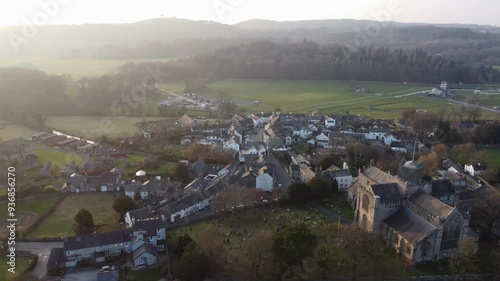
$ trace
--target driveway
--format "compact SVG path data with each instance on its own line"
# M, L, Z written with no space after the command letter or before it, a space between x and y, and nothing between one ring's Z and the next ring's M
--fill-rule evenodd
M36 266L30 273L40 279L44 278L46 275L46 267L50 252L52 248L63 247L63 242L16 242L17 250L29 251L34 253L38 255L38 261Z
M63 278L64 281L87 281L96 280L97 276L97 273L101 271L100 269L96 269L92 268L93 269L79 269L76 271L65 274Z

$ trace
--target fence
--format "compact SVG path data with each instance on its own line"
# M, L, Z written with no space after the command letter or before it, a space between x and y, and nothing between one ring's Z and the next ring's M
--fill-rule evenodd
M32 224L21 230L20 236L26 236L30 234L40 223L50 215L51 215L53 211L57 208L62 201L66 198L67 194L63 194L55 203L55 204L48 209L45 213L37 218Z

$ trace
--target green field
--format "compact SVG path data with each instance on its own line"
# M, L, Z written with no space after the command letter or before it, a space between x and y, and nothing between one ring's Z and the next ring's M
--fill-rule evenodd
M113 195L103 194L84 194L82 195L72 195L65 198L52 214L39 225L31 234L32 237L55 237L70 236L74 235L72 228L74 221L74 217L81 208L87 208L93 215L95 224L98 226L98 230L104 229L108 226L116 226L119 216L112 208L112 203L115 197Z
M3 125L5 126L0 126L0 144L2 141L6 141L18 138L28 138L32 136L34 134L38 132L34 130L23 126L13 125Z
M43 165L47 163L52 162L54 167L56 163L60 168L61 168L70 163L74 161L78 165L83 162L83 158L76 154L65 153L63 152L50 149L42 148L33 149L33 153L35 153L38 157L38 161Z
M11 273L7 271L9 267L7 263L8 259L5 255L1 255L0 260L0 270L3 274L0 274L0 281L10 281L14 280L22 275L22 272L29 267L30 263L30 259L26 257L21 257L17 256L16 259L16 264L15 273Z
M135 123L149 121L155 121L165 119L158 117L120 117L114 116L110 117L98 116L50 116L47 120L46 125L67 134L94 140L101 136L105 136L114 138L119 137L130 137L137 133L140 133Z
M487 152L486 156L487 158L485 159L487 164L489 168L495 168L500 169L500 148L489 148L485 149L482 150L485 150Z
M480 95L475 95L474 92L470 91L461 91L456 93L457 96L459 100L466 102L471 98L475 96L479 99L479 103L482 105L492 107L496 106L500 106L500 94L492 94L488 95L484 94Z
M36 214L41 215L47 212L55 203L59 198L61 194L53 194L51 195L46 195L34 197L20 198L16 201L16 212L31 212ZM5 202L0 205L0 217L7 217L7 206Z
M121 60L106 60L86 58L76 59L61 59L57 58L45 59L40 59L36 58L34 59L27 58L23 59L0 60L0 67L5 67L16 66L27 67L40 70L52 74L69 74L73 79L78 79L84 76L97 76L111 73L117 70L121 66L127 63L134 62L148 62L167 61L172 60L167 58L153 59L143 59Z
M419 97L415 95L403 97L398 96L430 89L435 86L424 85L358 82L356 87L365 87L371 89L371 94L356 93L347 87L347 82L315 81L278 81L256 80L224 80L212 84L196 94L211 98L216 98L217 94L223 92L231 93L234 101L260 101L259 105L242 106L249 111L271 111L276 108L280 108L282 112L294 112L309 113L317 108L328 114L334 113L367 114L375 118L394 118L399 117L402 111L407 108L418 108L441 113L451 107L446 101ZM177 93L183 93L184 83L177 82L164 85L163 88ZM366 109L369 104L374 109Z

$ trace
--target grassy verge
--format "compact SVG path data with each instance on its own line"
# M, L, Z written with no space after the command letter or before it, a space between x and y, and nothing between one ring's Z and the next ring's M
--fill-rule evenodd
M152 281L161 279L161 276L157 269L152 268L154 269L148 269L137 271L128 270L127 275L127 281L138 281L142 280L147 281L151 280Z
M74 221L74 217L79 210L83 208L87 209L93 214L94 222L98 227L98 231L105 231L117 229L117 223L119 216L112 208L112 203L115 197L113 195L105 194L85 194L83 195L72 195L65 198L52 214L46 219L32 232L30 236L35 237L55 237L70 236L74 235L72 228Z
M28 268L30 264L30 259L26 257L21 257L17 256L16 259L16 264L15 273L11 273L8 271L9 265L8 267L7 261L8 261L6 256L2 255L1 257L0 255L0 272L2 272L2 274L0 274L0 281L10 281L14 280L22 275L22 272Z

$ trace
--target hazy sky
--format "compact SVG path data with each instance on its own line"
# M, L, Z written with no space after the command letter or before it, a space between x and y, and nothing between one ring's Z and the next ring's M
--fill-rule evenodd
M66 24L134 22L162 16L171 17L186 18L196 20L211 20L231 24L250 19L295 20L310 19L327 19L348 18L377 20L375 14L390 14L389 20L405 22L450 23L464 23L487 24L500 26L500 0L479 0L475 1L457 0L357 0L239 0L92 0L0 0L0 26L15 25L31 22L38 24ZM393 6L398 8L390 11Z

